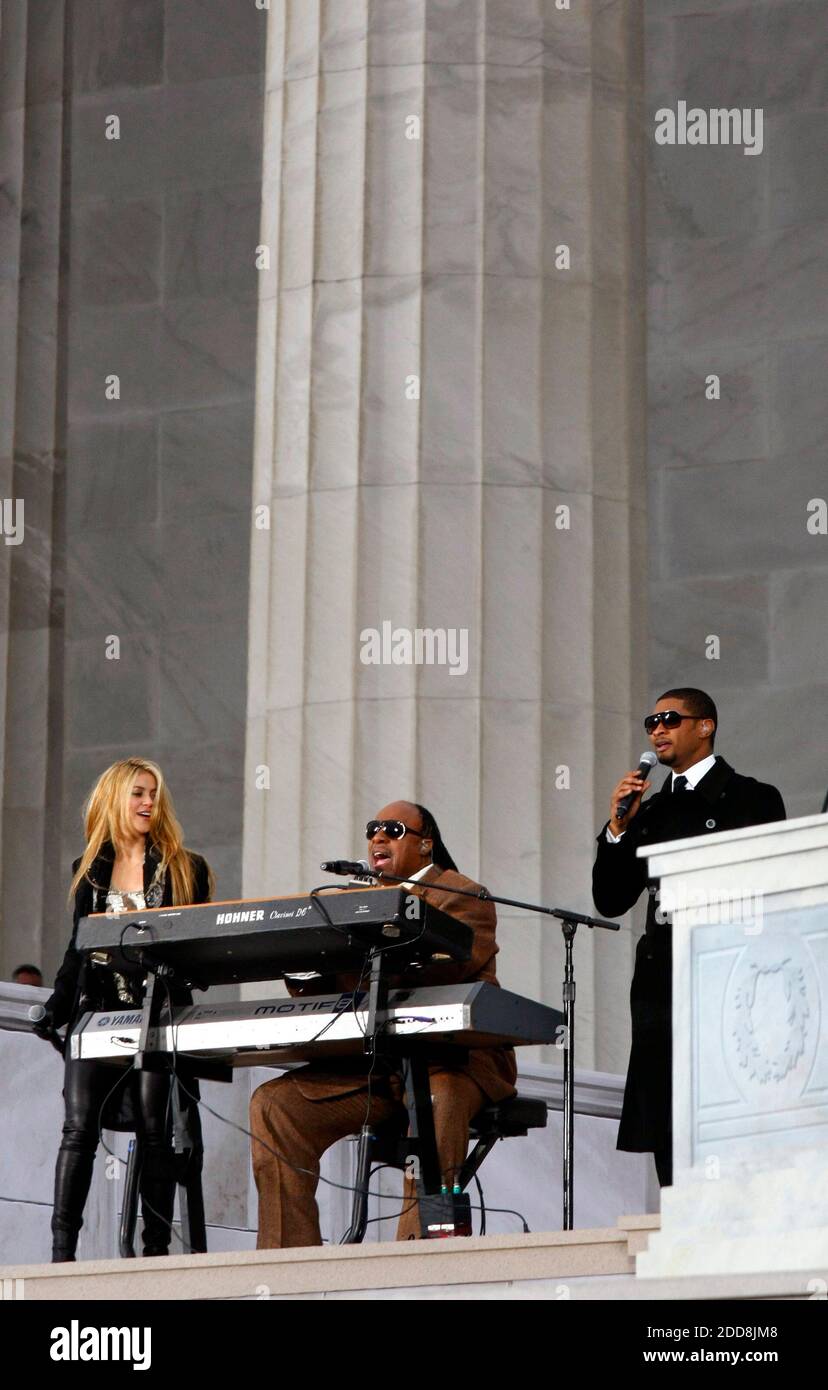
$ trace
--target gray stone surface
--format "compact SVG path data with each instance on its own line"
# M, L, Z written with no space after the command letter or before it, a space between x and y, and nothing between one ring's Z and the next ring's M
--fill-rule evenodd
M782 684L788 679L791 671L795 671L799 680L806 683L828 683L828 646L817 634L824 633L828 611L828 572L801 570L773 575L771 594L771 667L774 680Z
M163 516L186 515L191 525L199 518L209 518L223 525L225 515L242 515L249 520L250 506L249 463L253 445L253 423L248 401L165 412L160 421L159 478L160 511Z
M157 716L158 640L152 633L123 633L118 659L107 657L105 637L102 631L97 638L67 641L67 740L72 747L93 749L90 759L90 783L94 778L95 762L106 756L96 750L141 746L158 736Z
M828 110L823 109L774 117L770 126L772 138L769 147L769 211L771 225L775 227L797 227L801 236L802 224L812 220L823 221L828 215L828 191L822 174L828 157ZM744 161L755 165L759 162L754 159Z
M824 443L828 430L828 399L825 392L828 244L823 169L828 115L828 11L814 0L647 0L649 446L651 525L659 534L651 550L650 665L653 690L690 682L712 690L722 713L721 751L743 770L780 784L791 814L819 810L826 778L791 725L789 710L801 702L820 709L826 701L824 569L828 542L806 531L808 501L826 496ZM764 110L764 151L748 158L734 148L657 146L651 134L654 110L681 99L702 107L757 106ZM722 636L721 661L706 662L699 640L710 632ZM709 372L721 376L721 401L706 402L702 385Z
M682 682L706 689L710 686L730 688L766 684L770 678L769 644L772 640L769 583L764 576L741 575L727 578L660 580L653 609L662 630L653 640L651 666L654 695L676 683L675 672L682 672ZM712 636L719 638L720 648L718 659L708 658L708 639ZM682 613L682 622L669 622L669 614ZM715 628L709 626L715 614Z
M226 0L168 0L165 5L164 28L165 69L168 80L175 83L228 77L246 74L258 74L261 70L267 12L253 4L228 7Z
M161 287L161 257L163 226L163 204L159 195L141 200L96 200L82 203L74 220L72 235L77 250L73 256L73 287L75 304L83 305L126 304L151 304L157 302Z
M143 197L158 191L164 184L166 143L163 99L156 88L135 87L121 90L114 104L111 95L78 97L73 106L73 138L71 148L71 173L74 198L97 197L105 199ZM120 124L120 139L106 139L107 117L117 114Z
M221 297L191 298L171 301L165 310L159 336L159 370L156 401L159 407L167 410L196 404L209 407L215 404L249 398L255 377L256 304L250 293L246 298L229 294ZM251 284L254 275L251 262Z
M261 188L258 182L228 184L215 188L171 192L165 201L165 237L164 286L166 295L173 298L230 296L234 294L249 294L254 251L257 244L261 201Z
M781 463L787 460L792 466L794 479L798 481L802 465L799 461L817 456L824 444L825 413L826 409L823 387L828 369L828 338L814 340L794 341L777 345L771 379L772 401L770 432L770 447Z
M159 511L158 454L159 419L151 416L141 419L131 417L115 422L98 421L73 425L69 435L69 450L78 461L67 502L67 527L78 540L113 529L113 516L120 525L127 517L134 543L146 545L147 530L157 521ZM75 620L80 621L81 613L76 611Z
M705 348L652 356L649 365L649 437L648 446L650 466L655 469L688 465L720 464L768 457L771 404L769 397L769 361L774 360L772 349L749 347L727 351L724 365L720 365L716 349ZM719 376L719 399L708 399L708 379L712 375Z
M663 545L662 565L666 574L677 577L755 573L758 566L765 570L818 567L828 562L827 538L807 532L808 502L825 494L825 468L823 455L814 452L711 467L697 466L674 470L661 478L661 534ZM714 621L710 630L717 631Z
M160 0L82 0L69 11L69 48L63 53L63 4L3 4L4 111L7 197L0 229L0 266L6 357L0 399L10 402L0 456L15 460L6 487L26 502L26 543L2 555L11 630L3 662L11 673L3 700L7 754L3 843L4 916L21 925L3 933L2 958L11 968L28 932L29 950L51 974L64 949L66 928L61 903L71 860L80 850L79 806L94 779L114 758L139 751L168 765L188 843L211 846L228 896L239 889L256 311L266 13L228 0L167 5ZM119 661L106 661L105 642L113 634L122 642ZM105 377L120 376L120 399L105 399ZM213 761L209 798L202 794L204 755ZM110 116L120 119L120 140L104 138ZM55 535L65 539L66 558L55 552Z
M74 0L74 83L79 92L159 85L163 79L164 51L164 0Z

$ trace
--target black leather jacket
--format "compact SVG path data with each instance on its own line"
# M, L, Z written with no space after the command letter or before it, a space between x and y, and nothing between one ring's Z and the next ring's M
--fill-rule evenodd
M106 844L91 866L88 877L81 881L75 893L72 937L56 977L53 992L46 1005L53 1018L54 1028L73 1021L85 1010L112 1007L112 973L104 967L93 965L75 946L79 921L95 912L105 910L106 893L110 885L115 854L112 845ZM193 902L201 903L209 900L209 871L206 861L200 856L189 851L194 870ZM144 890L149 890L161 853L148 842L144 865ZM189 992L173 985L171 994L174 1003L192 1002ZM171 877L166 874L162 906L172 906ZM80 863L79 859L73 863L73 875Z

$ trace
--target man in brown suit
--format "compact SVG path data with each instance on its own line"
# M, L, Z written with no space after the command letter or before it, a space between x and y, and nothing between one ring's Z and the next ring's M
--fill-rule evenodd
M259 1086L251 1100L251 1118L253 1169L259 1195L258 1249L318 1245L322 1243L315 1197L321 1156L335 1141L404 1112L401 1076L387 1065L375 1067L369 1080L366 1058L312 1064ZM405 880L410 891L445 913L470 925L474 932L472 957L467 963L443 962L400 974L393 983L424 986L479 980L495 985L496 915L493 903L446 891L431 891L428 885L474 890L479 886L458 872L429 811L416 804L400 800L385 807L367 827L371 867ZM516 1071L513 1049L471 1049L466 1066L430 1068L436 1139L444 1183L450 1188L467 1155L469 1122L484 1104L514 1095ZM397 1239L417 1239L421 1228L414 1185L407 1178ZM360 984L355 976L340 976L332 983L316 979L304 986L287 980L292 993L313 993L330 988L346 993Z

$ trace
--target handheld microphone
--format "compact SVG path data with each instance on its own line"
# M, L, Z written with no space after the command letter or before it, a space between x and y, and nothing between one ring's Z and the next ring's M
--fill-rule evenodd
M364 859L358 861L344 860L323 861L320 865L322 871L344 876L362 876L369 875L374 876L368 861Z
M637 775L644 780L658 761L656 754L648 750L641 755L637 771ZM638 793L630 792L619 801L615 811L616 819L620 821L624 820L628 814L631 806Z
M36 1028L47 1016L47 1012L43 1004L33 1004L27 1011L28 1021ZM46 1033L40 1035L44 1040L49 1042L61 1055L65 1055L65 1044L54 1027L50 1027Z

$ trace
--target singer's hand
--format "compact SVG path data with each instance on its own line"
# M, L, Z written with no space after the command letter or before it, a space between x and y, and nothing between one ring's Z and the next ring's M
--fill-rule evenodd
M45 1041L50 1041L55 1032L55 1028L54 1015L50 1009L46 1009L45 1016L32 1026L32 1031L40 1038Z
M643 782L637 770L632 770L616 786L611 796L609 829L613 835L617 836L626 830L638 811L643 794L651 785L649 780ZM616 809L619 801L631 792L635 793L635 797L626 816L623 820L619 820L616 815Z

